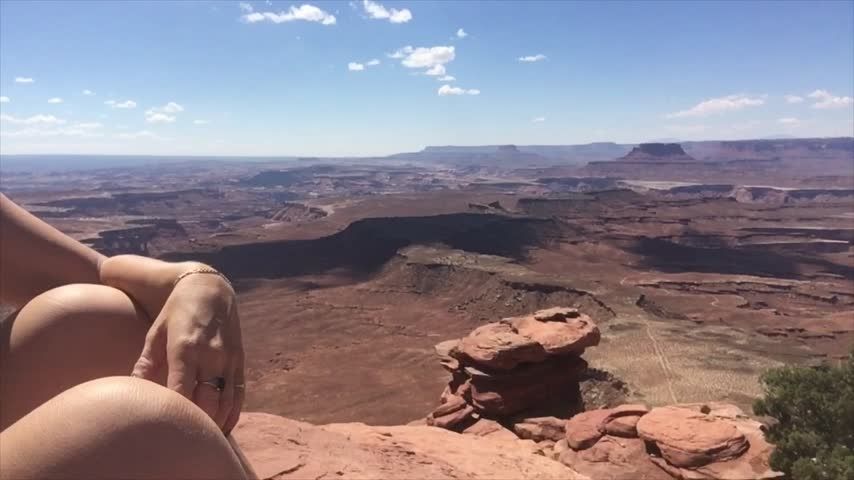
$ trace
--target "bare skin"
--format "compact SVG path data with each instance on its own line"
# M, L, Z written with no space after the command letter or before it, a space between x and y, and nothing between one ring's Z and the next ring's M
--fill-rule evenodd
M171 263L130 255L107 258L45 224L0 194L0 302L22 307L18 313L0 324L0 478L118 477L127 478L246 478L247 472L225 437L237 422L243 400L243 350L234 292L223 278L210 274L193 274L176 281L185 272L201 267L196 263ZM222 392L201 382L222 376L227 383ZM176 422L175 428L165 428L163 419ZM100 458L116 458L117 462L103 462ZM153 408L137 408L140 402ZM193 464L193 472L181 470ZM103 408L92 403L104 402Z

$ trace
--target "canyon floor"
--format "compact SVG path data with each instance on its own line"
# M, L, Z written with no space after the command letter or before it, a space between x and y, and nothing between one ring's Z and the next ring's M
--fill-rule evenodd
M209 262L230 276L238 291L247 357L247 410L266 412L313 423L350 422L395 426L420 418L433 409L448 378L432 351L436 342L460 337L485 322L555 306L577 307L600 326L602 342L585 356L594 369L610 373L613 383L626 386L628 398L652 405L723 400L745 408L761 393L758 377L765 369L786 363L837 361L854 345L854 195L851 189L833 188L753 187L738 184L625 182L606 177L537 177L543 172L463 167L244 164L234 163L114 169L50 175L22 174L5 177L3 191L58 228L109 254L132 253Z

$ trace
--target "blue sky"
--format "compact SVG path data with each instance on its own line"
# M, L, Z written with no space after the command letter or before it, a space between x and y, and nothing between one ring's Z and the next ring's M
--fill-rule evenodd
M431 144L568 144L598 141L636 142L665 138L689 140L756 138L775 135L812 136L854 135L854 3L850 2L541 2L311 1L51 2L3 0L0 4L0 144L1 153L63 153L229 155L372 155L417 150Z

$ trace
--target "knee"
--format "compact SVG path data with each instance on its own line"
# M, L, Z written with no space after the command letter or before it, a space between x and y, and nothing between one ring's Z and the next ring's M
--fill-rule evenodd
M220 435L218 427L205 413L189 400L172 390L150 381L127 376L112 376L89 381L73 387L62 394L63 400L68 402L71 409L81 408L103 419L109 419L113 424L112 433L122 435L145 429L156 431L160 429L214 433Z
M54 288L38 295L24 306L19 313L18 317L38 316L45 323L69 322L84 323L102 323L106 320L115 320L119 318L132 318L144 317L144 314L124 292L108 286L89 284L71 284Z
M244 478L244 473L239 461L215 423L191 402L175 392L152 382L131 377L106 377L80 384L60 394L10 428L25 431L52 431L51 444L41 447L50 461L44 472L36 471L31 477L148 478ZM101 473L93 475L93 467ZM13 431L13 435L28 436Z

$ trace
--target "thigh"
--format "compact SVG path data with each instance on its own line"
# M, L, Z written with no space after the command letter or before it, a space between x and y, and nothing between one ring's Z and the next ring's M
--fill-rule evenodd
M78 385L54 397L28 414L0 433L0 479L134 479L243 479L246 475L238 457L216 425L207 415L191 402L173 391L148 381L129 377L107 377Z
M142 347L149 323L145 315L126 294L116 289L99 285L77 284L55 288L34 298L15 315L5 320L0 331L0 431L52 397L71 387L92 379L114 375L129 375Z

